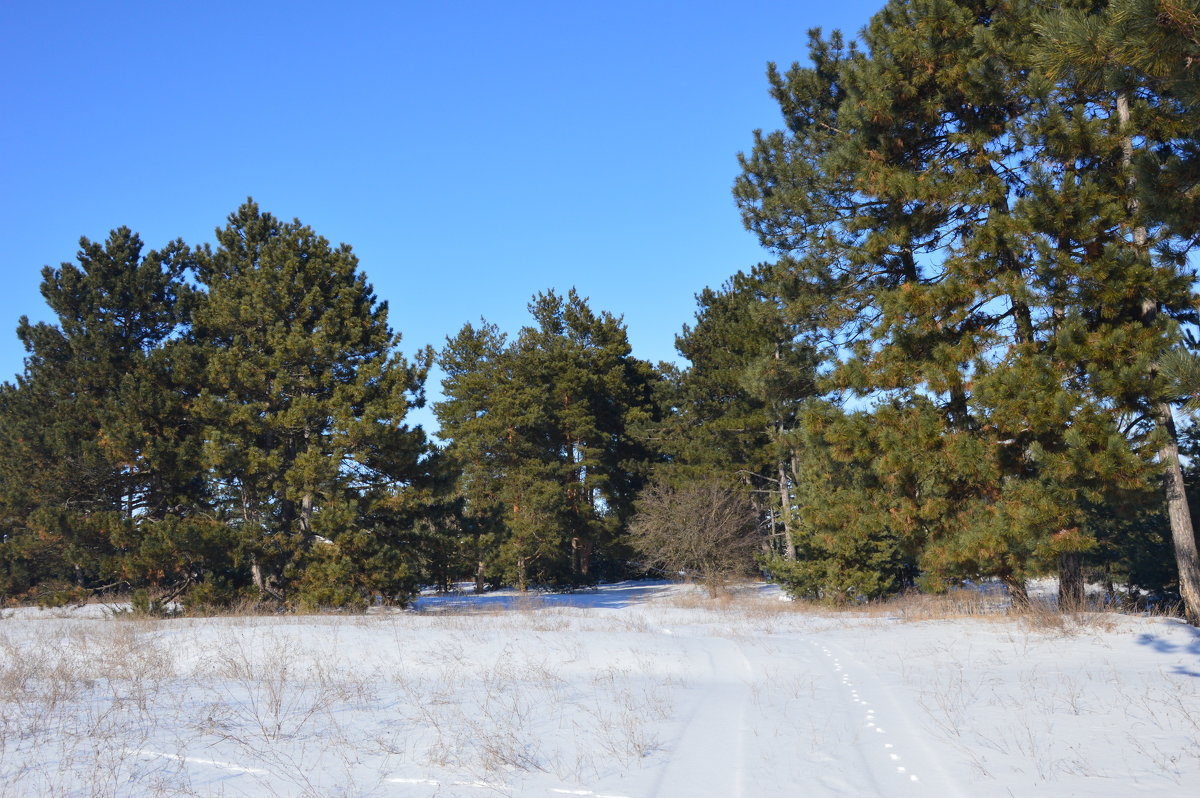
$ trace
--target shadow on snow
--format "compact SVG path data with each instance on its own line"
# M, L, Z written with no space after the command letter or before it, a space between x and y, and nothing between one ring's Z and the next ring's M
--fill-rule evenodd
M674 583L667 581L630 581L567 592L550 592L502 590L480 594L461 592L421 595L411 606L419 612L482 612L512 610L531 610L556 608L619 609L646 602L668 591Z
M1191 635L1191 640L1180 642L1150 633L1138 635L1137 644L1152 647L1157 653L1170 654L1186 653L1200 657L1200 630L1181 621L1168 621L1173 629L1183 630ZM1180 664L1172 670L1177 674L1200 678L1200 670L1195 670Z

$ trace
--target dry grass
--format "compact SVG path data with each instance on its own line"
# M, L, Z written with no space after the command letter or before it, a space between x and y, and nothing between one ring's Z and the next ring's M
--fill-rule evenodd
M652 675L653 668L597 668L585 690L559 676L558 667L589 668L567 638L551 643L569 620L564 611L529 602L530 609L478 614L391 613L368 616L262 616L159 620L131 617L79 619L45 618L0 627L0 796L218 796L231 776L258 796L308 796L388 794L385 775L396 772L450 772L496 786L521 773L546 774L571 784L634 765L660 745L656 728L672 711L661 696L671 678ZM515 632L549 644L531 651L496 644ZM338 654L340 639L354 635L353 652L371 651L367 659L351 662ZM436 630L443 645L414 644L426 630ZM363 636L383 644L364 649Z
M677 593L664 603L676 608L764 616L783 616L796 615L826 617L845 615L864 618L882 618L904 621L951 620L966 618L984 618L1007 617L1011 614L1007 600L969 590L956 590L940 595L910 592L879 601L840 605L800 599L792 600L761 596L758 590L735 590L712 599L698 590Z
M1064 646L1059 637L1085 631L1110 631L1118 622L1114 613L1067 615L1048 613L1023 615L1002 634L1011 651L989 647L978 651L970 640L946 640L927 650L911 652L897 662L902 677L924 711L935 736L958 751L983 782L1024 780L1044 788L1095 779L1124 778L1130 773L1162 785L1182 785L1200 761L1200 727L1193 711L1200 697L1200 685L1193 679L1145 678L1151 675L1117 668L1107 658L1108 640L1102 637L1070 643L1094 647L1095 656L1059 666L1045 664ZM1076 794L1064 786L1058 794Z
M1049 634L1067 636L1084 632L1110 632L1116 628L1121 612L1115 608L1098 608L1093 610L1068 613L1060 612L1056 606L1046 602L1032 601L1026 608L1011 612L1023 626L1031 630Z
M1061 613L1052 600L1033 599L1025 608L1012 607L1006 596L969 589L957 589L941 594L908 592L880 601L846 605L836 605L804 600L780 600L762 597L754 593L735 594L713 600L707 599L698 593L687 593L671 600L671 605L683 608L744 612L752 616L782 616L792 614L821 617L849 616L912 622L972 619L988 621L1014 619L1032 629L1067 634L1086 629L1109 631L1123 612L1120 608L1096 601L1085 612Z
M339 714L371 703L369 676L346 664L305 651L295 635L252 644L231 625L220 646L207 657L193 648L204 643L180 623L123 619L36 620L36 635L0 635L0 796L181 796L222 794L221 775L247 775L260 783L263 795L328 795L339 782L354 785L356 776L338 776L358 758L357 742L339 720ZM209 766L209 780L193 783L195 765ZM312 773L333 774L338 780L316 779Z

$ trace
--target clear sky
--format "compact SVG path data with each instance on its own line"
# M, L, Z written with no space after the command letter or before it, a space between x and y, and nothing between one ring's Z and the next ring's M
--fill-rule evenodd
M38 292L41 266L73 259L81 234L101 241L113 227L128 225L153 248L177 237L203 243L248 195L277 217L299 219L333 242L351 244L409 353L426 343L439 347L466 322L484 317L512 332L527 321L526 303L537 290L578 288L594 308L624 316L635 355L653 361L676 359L673 336L694 317L694 293L768 257L742 225L730 193L738 152L749 148L753 129L779 127L779 112L767 93L764 65L804 59L807 28L860 30L883 0L833 2L560 0L340 2L59 2L4 0L0 6L0 376L22 370L23 349L13 333L20 314L42 321L49 313Z

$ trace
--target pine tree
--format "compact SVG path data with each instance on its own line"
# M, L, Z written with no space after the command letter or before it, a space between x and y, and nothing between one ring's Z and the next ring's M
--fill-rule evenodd
M1186 0L1115 0L1100 7L1086 6L1041 19L1039 29L1046 40L1039 57L1052 76L1089 92L1093 99L1091 115L1107 123L1104 139L1112 156L1094 162L1109 180L1110 194L1119 199L1120 222L1113 220L1102 231L1103 250L1122 268L1122 277L1141 276L1140 290L1102 305L1110 314L1138 315L1153 341L1123 398L1130 410L1148 413L1155 421L1181 594L1188 619L1200 625L1200 556L1186 494L1170 397L1171 383L1161 377L1158 358L1178 343L1164 319L1194 320L1192 297L1187 285L1181 285L1186 255L1200 223L1200 207L1194 198L1200 172L1195 134L1200 117L1200 94L1194 64L1200 53L1200 7Z
M864 51L813 35L813 67L769 73L789 130L757 137L735 190L748 225L794 275L797 317L809 318L829 342L826 391L849 391L874 406L877 448L857 455L870 458L875 481L864 482L893 513L892 526L919 535L922 567L933 576L999 575L1020 596L1024 577L1057 561L1067 574L1096 540L1090 511L1108 490L1125 489L1146 478L1150 456L1143 430L1122 420L1135 390L1136 365L1168 340L1165 324L1147 325L1128 297L1152 296L1172 314L1187 306L1188 294L1178 271L1147 272L1110 239L1115 212L1128 208L1127 182L1115 179L1121 159L1105 115L1088 114L1103 98L1037 76L1034 3L918 2L887 4L863 34ZM819 440L837 439L849 417L825 421Z
M792 596L837 604L882 598L912 583L915 554L905 546L917 538L914 529L897 523L898 502L881 503L887 493L875 468L877 418L862 412L847 415L829 402L811 401L804 406L796 434L794 536L796 556L790 560L776 556L766 563L769 572Z
M493 325L467 326L443 349L438 361L447 375L442 387L447 400L434 406L449 453L462 470L459 490L465 501L467 517L473 520L472 546L476 549L479 574L491 569L499 579L525 587L532 583L580 583L597 578L597 560L611 556L648 471L651 455L632 431L652 418L655 373L649 365L632 357L623 323L608 313L596 314L573 290L565 297L552 292L536 295L528 307L536 325L524 327L511 343Z
M403 548L413 518L405 510L404 490L420 480L426 444L422 430L405 425L407 411L422 402L428 354L423 351L411 365L395 350L400 337L389 328L386 303L378 302L348 245L333 246L298 221L283 223L248 200L217 232L217 247L199 253L198 274L205 293L194 314L194 340L204 364L204 388L195 404L205 432L204 459L229 522L238 534L237 556L249 564L256 588L266 597L315 605L361 605L376 596L403 601L412 587Z
M750 363L770 354L776 341L754 310L756 299L748 286L752 279L739 272L719 292L707 288L697 295L696 324L685 327L676 340L676 350L691 364L680 374L678 395L674 399L678 412L666 422L678 427L674 461L684 470L697 472L695 476L715 471L746 482L754 481L770 490L774 468L770 454L769 417L764 402L747 389L745 376Z
M515 460L506 445L512 438L500 413L492 412L507 381L502 362L506 345L506 335L484 321L478 329L468 323L438 354L438 364L445 374L442 384L445 400L433 406L439 422L439 437L452 442L446 451L452 469L458 473L456 491L462 503L462 526L458 544L470 566L467 572L474 579L477 592L482 592L489 581L489 568L495 567L498 547L504 536L504 515L503 474L515 466Z
M793 470L797 453L791 439L799 404L815 391L815 354L812 346L785 316L786 301L781 295L775 267L762 263L748 274L737 273L718 292L707 288L697 296L696 322L676 338L676 348L691 364L679 377L672 401L675 412L666 416L662 428L672 441L671 471L676 479L694 479L720 473L739 480L751 491L750 496L769 526L780 530L775 547L789 560L796 556L792 530Z
M1019 52L1024 45L1009 27L993 26L985 11L965 3L888 4L863 34L870 56L844 46L837 35L823 42L815 32L810 50L814 68L794 67L785 77L772 70L773 91L785 113L790 132L758 137L736 189L748 224L793 272L804 314L825 332L836 367L826 388L847 389L890 406L924 408L907 423L927 423L930 409L941 417L939 434L958 440L987 428L971 404L972 380L994 354L999 332L1027 341L1033 333L1018 259L1005 235L1009 189L996 165L1013 156L1005 129L1019 113L1008 92L1016 80L996 53L1004 46ZM953 515L985 499L986 483L968 487L955 478ZM919 525L919 505L908 522L935 541L954 532L950 527ZM951 464L946 474L973 474L975 463ZM903 448L907 440L900 435L892 443Z
M79 587L95 587L99 581L152 586L174 594L193 583L214 548L209 538L220 531L203 519L204 493L196 457L198 440L186 408L186 389L176 362L178 339L186 327L192 293L185 280L191 253L180 241L143 255L141 239L125 227L112 231L103 245L82 238L76 263L43 270L42 293L59 323L32 324L23 316L17 331L28 352L24 374L4 390L4 430L0 435L0 462L10 518L22 518L7 542L11 550L33 544L44 563L25 578L70 579ZM58 563L45 560L51 550Z

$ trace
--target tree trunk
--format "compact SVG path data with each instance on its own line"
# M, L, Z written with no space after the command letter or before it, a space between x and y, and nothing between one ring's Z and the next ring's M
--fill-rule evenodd
M482 560L477 560L477 568L475 576L475 594L482 594L485 589L485 562Z
M307 492L302 496L299 520L300 530L304 541L307 545L312 536L312 526L311 522L314 506L314 500L312 492Z
M1028 610L1030 606L1030 602L1026 585L1025 580L1017 578L1012 575L1006 575L1001 577L1002 581L1005 585L1009 592L1012 610L1016 612L1024 612Z
M765 516L768 522L761 537L760 547L764 557L769 557L775 553L777 521L772 502L768 500L765 505L759 497L759 492L754 489L753 480L744 470L739 478L742 484L746 487L748 496L756 518L761 519Z
M1085 589L1082 570L1082 557L1080 552L1073 551L1060 553L1058 558L1059 588L1058 609L1064 613L1074 613L1083 611L1085 607Z
M590 562L594 547L594 542L589 539L585 539L581 541L579 553L579 571L584 580L590 579Z
M786 472L784 464L781 460L778 464L778 486L781 504L780 513L784 535L784 556L789 561L795 561L797 555L795 542L792 531L791 520L791 515L789 511L790 501Z
M519 591L523 593L528 590L528 579L527 572L528 558L520 557L517 561L517 586Z
M311 486L306 486L306 490L302 496L299 520L299 524L302 537L302 545L306 547L312 542L312 526L311 522L314 508L314 492ZM304 452L310 451L312 432L307 422L304 431Z
M1191 515L1186 496L1182 471L1178 451L1177 435L1170 404L1164 403L1158 407L1159 425L1166 434L1166 441L1158 454L1166 470L1164 477L1167 505L1175 557L1179 574L1179 587L1185 615L1190 624L1200 627L1200 560Z
M1190 511L1187 502L1178 450L1178 440L1171 407L1168 402L1160 402L1156 409L1156 425L1164 434L1165 441L1158 454L1166 471L1164 478L1167 506L1184 614L1190 624L1200 627L1200 560ZM1141 204L1136 196L1136 177L1132 171L1133 140L1130 130L1130 112L1127 94L1120 92L1116 104L1119 123L1123 136L1123 162L1131 191L1130 208L1131 217L1136 218ZM1142 305L1142 319L1148 325L1154 323L1158 312L1157 302L1151 299L1144 299ZM1147 248L1148 236L1145 226L1136 224L1133 234L1135 248L1143 251ZM1157 373L1157 363L1151 366L1151 378Z
M777 515L773 507L769 505L766 511L768 519L770 533L761 538L760 548L764 557L771 557L775 552L775 531L777 527ZM758 502L752 499L756 512L756 517L761 517L761 512L759 511Z
M253 584L260 594L265 594L266 590L261 567L256 554L251 554L251 573Z
M1163 434L1164 442L1158 453L1159 459L1165 471L1163 478L1168 515L1174 552L1179 578L1179 587L1185 616L1190 624L1200 627L1200 553L1197 548L1193 522L1187 500L1178 449L1178 437L1171 406L1168 402L1159 402L1155 409L1155 425ZM1153 323L1158 311L1154 302L1147 300L1143 302L1143 319L1147 325ZM1157 372L1157 364L1151 366L1150 378L1154 377ZM1141 230L1143 239L1145 232Z
M1106 565L1104 577L1105 599L1105 606L1115 608L1121 606L1122 603L1118 596L1111 572L1111 566Z

